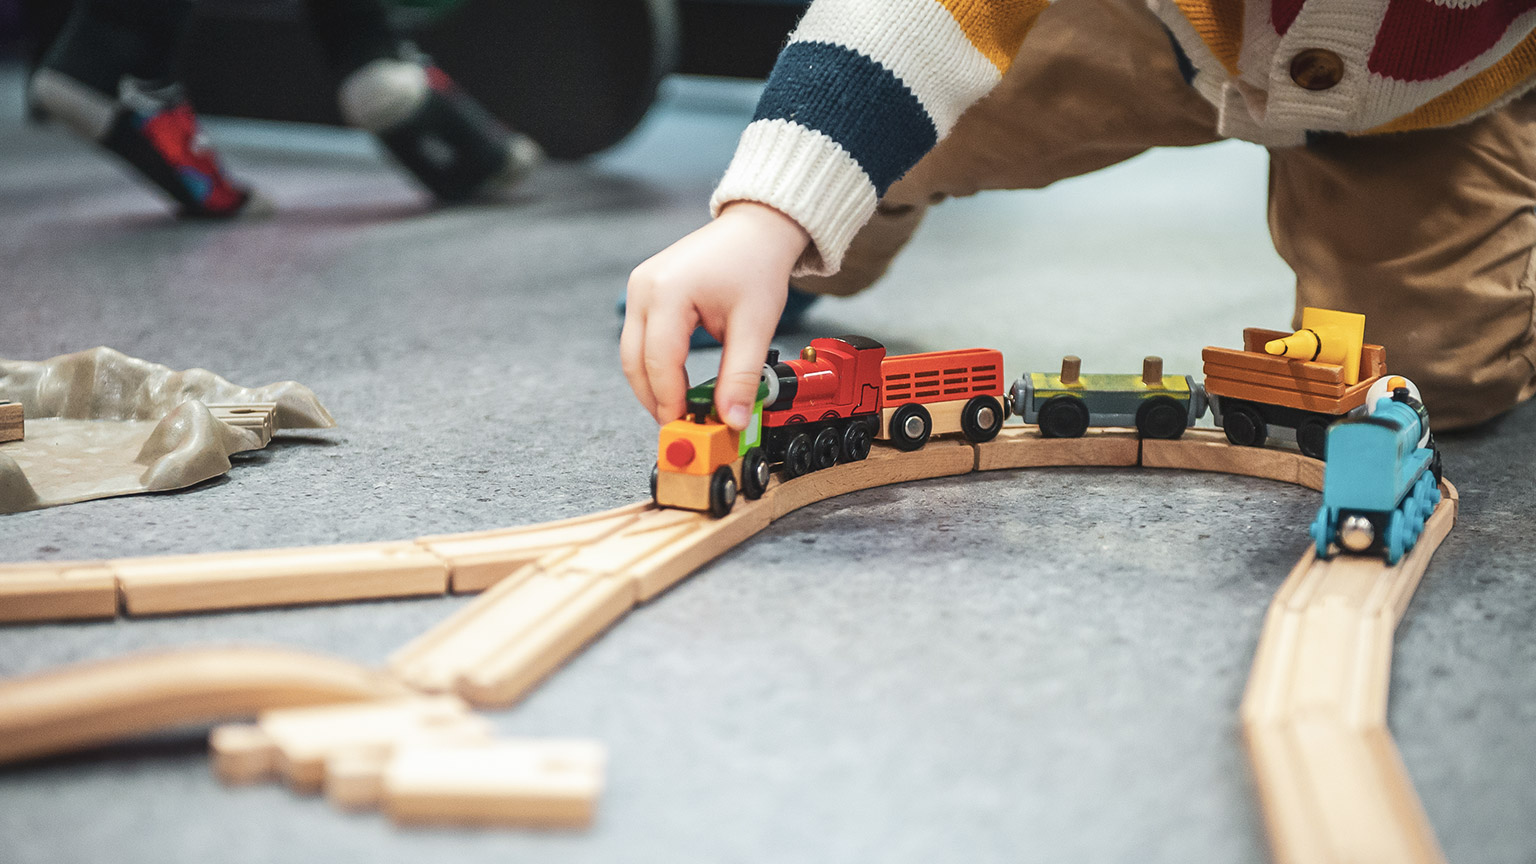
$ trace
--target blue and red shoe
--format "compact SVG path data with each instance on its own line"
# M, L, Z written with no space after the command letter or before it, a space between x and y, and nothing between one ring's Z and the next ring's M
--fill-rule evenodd
M230 181L203 133L196 116L178 84L151 88L134 79L125 78L120 91L119 108L100 144L121 157L181 205L181 216L193 218L230 218L240 214L252 200L251 190Z

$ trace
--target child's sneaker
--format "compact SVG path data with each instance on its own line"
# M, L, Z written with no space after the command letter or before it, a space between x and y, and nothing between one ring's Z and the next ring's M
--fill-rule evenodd
M32 88L36 102L83 134L127 161L130 165L181 205L181 216L197 218L230 218L246 211L254 199L249 190L230 181L199 126L196 116L178 84L152 86L131 77L123 78L116 103L64 74L43 68L34 78Z
M390 153L439 199L450 203L510 189L544 158L542 152L534 141L505 127L425 57L405 60L379 59L360 68L345 78L338 94L342 114L349 124L374 132Z

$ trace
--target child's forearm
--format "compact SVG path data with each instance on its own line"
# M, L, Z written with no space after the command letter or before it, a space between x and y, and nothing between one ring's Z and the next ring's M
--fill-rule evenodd
M770 75L753 121L743 135L737 152L711 203L714 211L735 200L760 201L791 217L804 228L813 241L797 266L801 273L835 273L852 237L869 217L880 195L946 135L962 112L996 85L1010 64L1026 32L1050 0L817 0L808 10Z

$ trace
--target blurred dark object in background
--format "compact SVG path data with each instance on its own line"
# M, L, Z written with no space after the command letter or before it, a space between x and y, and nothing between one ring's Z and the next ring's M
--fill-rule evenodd
M787 38L811 0L678 0L681 23L681 47L677 73L748 78L766 78Z
M390 0L398 24L461 86L508 125L527 133L555 158L579 158L610 147L634 129L654 101L660 80L669 72L763 78L809 0ZM337 89L301 16L303 11L297 0L201 0L184 60L186 89L200 113L340 125L341 119L333 96ZM69 0L19 0L27 60L34 67L69 14ZM15 6L18 0L0 0L0 10Z
M8 56L20 40L21 28L21 17L20 0L0 0L0 57Z

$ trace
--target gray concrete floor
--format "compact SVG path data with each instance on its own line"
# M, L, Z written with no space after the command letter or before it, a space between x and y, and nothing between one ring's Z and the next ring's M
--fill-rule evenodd
M791 515L622 622L515 709L494 715L506 732L599 737L611 747L610 783L596 827L584 833L397 831L375 815L346 815L272 787L224 791L211 778L196 734L0 771L0 861L270 861L1015 861L1169 862L1262 860L1265 846L1235 719L1264 608L1305 542L1315 493L1263 481L1143 470L1006 471L847 495ZM21 126L18 73L4 69L0 90L0 357L35 358L102 344L177 367L204 366L246 385L294 377L322 394L341 428L287 439L243 460L227 478L181 493L109 500L0 518L0 560L86 558L389 539L544 521L642 498L655 437L618 371L613 304L632 265L705 219L704 202L751 110L751 87L680 83L635 138L599 160L547 170L508 205L434 210L356 134L243 122L215 124L230 165L277 201L275 219L232 225L179 224L116 168L58 130ZM943 206L879 290L816 309L805 332L780 340L791 351L815 334L866 333L901 351L988 344L1004 350L1012 376L1077 352L1093 370L1133 369L1145 353L1164 354L1170 372L1197 371L1201 346L1236 344L1243 325L1284 325L1290 314L1289 279L1264 230L1265 154L1255 147L1227 144L1159 154L1039 193L987 195ZM1486 429L1445 440L1447 472L1462 488L1465 519L1440 552L1400 631L1390 719L1446 852L1457 862L1536 862L1536 655L1532 478L1536 408L1527 406ZM214 642L292 645L375 663L468 601L448 598L124 621L0 628L0 675L137 650ZM704 351L691 364L702 377L719 356Z

